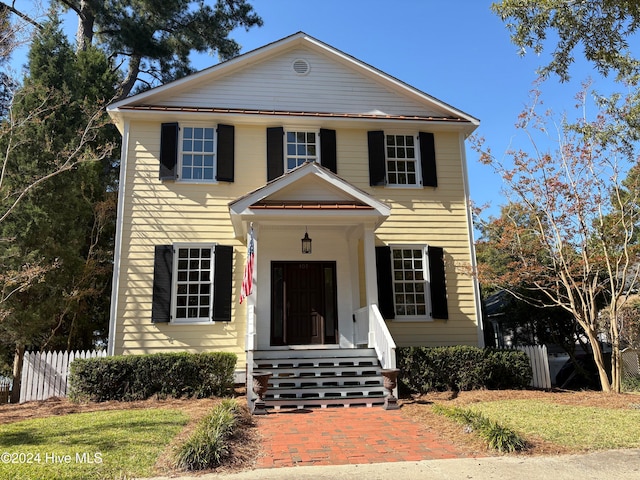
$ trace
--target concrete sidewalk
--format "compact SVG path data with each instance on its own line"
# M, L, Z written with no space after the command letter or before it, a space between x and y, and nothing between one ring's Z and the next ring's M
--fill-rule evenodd
M606 451L577 455L553 456L510 456L435 460L330 466L304 466L260 469L234 474L213 474L178 477L159 477L154 480L217 480L221 479L230 480L336 480L365 478L369 480L469 479L478 480L498 479L539 480L552 478L554 480L574 480L640 479L640 449Z

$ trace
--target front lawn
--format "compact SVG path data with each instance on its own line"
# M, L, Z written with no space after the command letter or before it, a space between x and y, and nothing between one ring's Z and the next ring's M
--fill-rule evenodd
M26 420L0 426L0 478L32 480L39 479L92 479L141 477L153 475L153 467L164 449L189 421L188 415L178 410L166 409L138 409L134 410L122 410L100 411Z
M437 428L442 436L476 453L489 451L486 443L466 425L462 425L442 414L443 409L435 406L472 412L513 431L526 441L528 452L532 454L555 454L626 448L640 448L640 394L608 394L588 391L580 392L561 391L547 392L531 390L478 390L466 392L433 392L413 400L405 400L403 413L433 429Z
M533 400L506 400L502 401L480 403L471 407L471 409L517 431L526 437L537 436L555 444L577 449L596 450L626 448L640 448L640 409L606 408L606 403L599 407L576 406L562 405Z

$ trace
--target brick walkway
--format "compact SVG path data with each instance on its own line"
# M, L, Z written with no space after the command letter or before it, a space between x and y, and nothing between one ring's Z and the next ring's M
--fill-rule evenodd
M255 417L262 437L263 455L259 458L257 468L300 466L356 464L455 458L464 457L454 446L436 438L422 426L404 417L399 410L386 411L381 408L352 407L273 412L266 416Z

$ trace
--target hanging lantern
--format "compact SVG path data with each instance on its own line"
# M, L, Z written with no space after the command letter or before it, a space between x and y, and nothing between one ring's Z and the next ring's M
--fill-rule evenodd
M304 236L301 240L302 248L302 253L305 254L311 254L312 250L312 239L310 238L309 237L307 232L305 230L305 234Z

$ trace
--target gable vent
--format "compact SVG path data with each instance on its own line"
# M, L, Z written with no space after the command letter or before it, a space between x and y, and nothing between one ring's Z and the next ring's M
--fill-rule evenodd
M307 60L303 59L297 59L293 62L292 66L295 73L299 75L306 75L308 74L310 70L310 66Z

